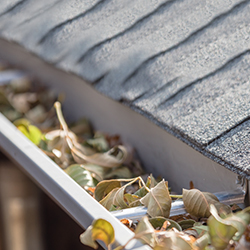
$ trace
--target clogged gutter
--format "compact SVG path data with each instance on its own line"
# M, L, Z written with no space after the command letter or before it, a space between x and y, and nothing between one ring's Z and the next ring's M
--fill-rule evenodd
M93 132L88 120L84 119L68 125L64 118L61 108L61 102L63 102L63 95L56 96L53 92L43 87L30 77L19 77L1 84L0 89L0 111L17 126L17 128L46 154L50 157L72 178L109 211L114 211L143 205L147 207L147 215L139 221L133 221L125 218L121 222L135 232L135 238L140 240L154 249L250 249L250 207L242 210L235 205L230 207L219 202L216 196L210 193L202 192L196 189L184 190L182 195L170 194L166 180L157 180L151 175L144 174L139 162L130 146L123 145L118 135L112 136L99 132ZM111 224L104 219L93 221L92 225L79 237L83 243L96 248L95 240L102 240L110 248L114 240L115 233ZM169 218L172 200L182 198L187 214ZM3 72L7 72L10 68L4 64L0 67Z

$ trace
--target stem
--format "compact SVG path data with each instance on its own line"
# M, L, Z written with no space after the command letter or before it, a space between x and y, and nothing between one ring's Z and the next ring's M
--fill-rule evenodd
M141 177L140 175L138 178L140 180L142 184L149 193L150 191L150 190L146 185L142 178Z
M57 116L61 126L62 126L62 128L66 135L66 141L70 149L72 150L73 146L74 148L74 143L73 143L71 138L69 136L69 131L68 126L66 122L62 113L61 104L61 103L57 101L57 102L54 103L54 106L56 110Z
M54 108L55 107L58 118L59 121L63 129L67 134L68 132L68 127L66 122L65 121L64 117L62 113L61 106L60 102L55 102L54 104Z
M183 197L183 195L176 195L170 194L170 197L173 198L182 199Z

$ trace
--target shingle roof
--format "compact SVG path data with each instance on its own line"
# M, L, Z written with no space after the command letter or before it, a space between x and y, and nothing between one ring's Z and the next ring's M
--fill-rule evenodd
M45 60L64 70L77 74L94 86L100 92L128 106L147 117L161 127L204 154L235 172L247 176L250 180L249 153L250 145L249 141L250 87L250 1L228 0L201 1L197 0L104 0L90 0L86 1L72 0L48 0L44 1L28 0L9 0L0 6L0 36L18 43Z

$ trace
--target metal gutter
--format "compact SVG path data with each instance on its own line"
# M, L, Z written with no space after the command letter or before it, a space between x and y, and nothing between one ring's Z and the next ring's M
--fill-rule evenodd
M94 219L104 218L112 224L116 233L116 244L123 245L130 239L133 237L134 233L126 227L108 211L103 207L94 199L81 187L74 181L61 169L37 147L18 131L19 130L0 113L0 149L14 161L23 170L47 193L82 227L86 228L91 224ZM133 240L126 249L146 249L149 247L143 245L138 241Z

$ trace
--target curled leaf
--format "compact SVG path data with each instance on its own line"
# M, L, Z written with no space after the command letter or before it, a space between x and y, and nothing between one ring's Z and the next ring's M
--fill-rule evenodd
M69 136L69 132L74 133L69 130L69 129L64 119L61 108L61 104L57 101L54 105L56 109L57 115L60 123L66 136L66 140L69 147L74 158L77 163L85 163L87 162L105 167L110 168L116 167L122 164L127 159L128 155L128 153L125 147L120 145L121 146L116 146L112 148L108 151L104 153L95 153L91 155L86 155L84 151L85 151L83 146L77 142L76 137L76 136L73 138Z
M224 250L227 246L229 242L237 232L237 228L236 227L232 221L220 218L216 209L214 205L212 203L211 206L211 215L208 220L209 232L211 239L212 246L213 246L218 250Z
M190 237L182 232L170 231L162 231L164 232L160 232L156 235L158 236L157 241L158 239L158 245L153 249L156 250L173 250L171 249L180 250L184 250L182 249L189 250L194 250L198 249L194 246L192 241Z
M144 216L140 221L135 231L135 236L133 237L142 241L142 242L147 244L152 247L154 247L156 244L157 243L156 238L155 231L153 227L149 221L147 216Z
M126 187L127 187L137 181L141 179L139 178L134 178L134 179L125 185L118 189L114 197L114 204L120 207L121 208L125 208L129 207L127 203L126 203L124 198L124 194Z
M98 202L102 205L108 210L109 210L115 205L114 202L114 198L116 194L119 189L120 188L115 188L110 192L109 192L107 196L106 196L100 201Z
M97 201L98 201L102 200L105 196L115 188L120 188L121 186L121 182L116 180L105 180L100 182L99 182L96 187L94 196Z
M112 243L113 243L115 238L115 234L113 226L107 221L103 219L96 219L98 220L94 220L92 224L84 233L80 235L80 241L84 244L94 248L95 249L97 249L98 245L95 242L95 240L100 240L104 242L106 246L108 246Z
M118 206L120 208L125 209L123 208L128 208L129 206L125 200L124 196L125 190L128 186L136 182L137 181L142 182L142 179L139 177L131 179L118 179L115 181L124 181L129 182L123 186L119 188L114 188L110 193L109 191L108 195L101 200L100 203L109 210L110 210L111 206L114 205ZM101 197L101 196L102 195L98 196Z
M140 199L142 198L138 196L133 194L127 193L125 195L124 193L124 198L125 198L127 202L129 207L136 207L141 205Z
M144 186L142 187L134 193L134 194L138 196L143 197L148 193L148 189L145 188L148 187L149 189L154 187L158 184L156 180L155 179L151 173L150 176L147 177L146 187Z
M161 182L157 184L154 188L151 189L149 193L144 196L140 201L144 205L148 208L147 213L152 217L161 216L165 217L169 217L171 206L172 199L171 198L168 189L167 184L163 179Z
M210 242L210 237L208 233L205 234L196 240L194 244L199 250L202 250L206 248Z

